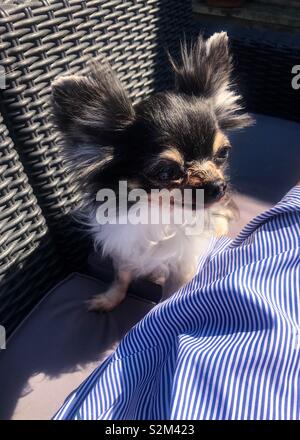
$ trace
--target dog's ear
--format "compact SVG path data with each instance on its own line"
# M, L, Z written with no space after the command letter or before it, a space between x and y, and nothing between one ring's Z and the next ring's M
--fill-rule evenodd
M170 56L171 65L175 74L175 83L177 92L210 100L221 128L226 129L242 128L250 124L252 120L248 114L243 113L241 105L239 104L241 97L235 93L231 82L232 60L229 49L227 32L214 33L209 39L205 40L200 35L196 42L189 47L185 40L181 45L181 55L180 60L177 64Z
M52 115L54 123L59 130L64 141L64 155L69 163L80 171L91 164L112 155L114 148L118 143L124 131L134 120L135 116L132 104L124 88L112 70L108 65L92 64L90 72L87 76L73 75L59 77L52 85Z
M175 74L175 82L177 91L189 95L194 95L209 98L217 94L220 88L225 88L229 81L231 70L231 57L229 53L228 42L228 35L224 32L216 33L211 37L206 42L200 34L197 41L189 46L185 40L181 45L181 55L178 65L170 56L170 61Z

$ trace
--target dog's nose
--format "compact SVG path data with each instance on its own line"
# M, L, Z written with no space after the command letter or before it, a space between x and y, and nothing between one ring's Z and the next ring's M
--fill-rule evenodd
M204 187L204 194L205 202L217 201L218 200L223 196L226 190L227 186L226 182L221 179L214 181L207 183Z

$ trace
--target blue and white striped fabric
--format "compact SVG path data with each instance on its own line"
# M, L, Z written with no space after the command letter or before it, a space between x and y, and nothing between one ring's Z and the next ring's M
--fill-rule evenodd
M300 223L300 186L292 189L275 207L251 221L235 240L223 239L215 241L208 255L200 261L198 273L193 281L170 299L157 306L127 334L114 354L107 359L67 400L54 418L59 419L290 419L300 419L300 361L299 357L300 341L299 317L300 311L300 255L299 251Z

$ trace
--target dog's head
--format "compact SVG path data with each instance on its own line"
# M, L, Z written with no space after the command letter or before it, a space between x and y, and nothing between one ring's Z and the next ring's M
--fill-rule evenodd
M227 183L225 173L230 147L227 131L248 126L252 119L240 107L240 96L234 92L230 78L232 66L226 33L218 33L205 41L200 36L195 44L188 48L186 44L182 45L180 62L176 63L171 57L170 62L175 75L175 90L156 94L133 106L124 88L108 66L94 65L89 76L68 76L58 79L53 85L53 95L52 104L55 121L65 140L65 155L72 168L76 170L81 179L81 183L96 188L105 185L112 185L120 180L127 180L129 187L142 188L148 191L152 189L201 188L205 189L205 202L210 203L218 200L225 194Z

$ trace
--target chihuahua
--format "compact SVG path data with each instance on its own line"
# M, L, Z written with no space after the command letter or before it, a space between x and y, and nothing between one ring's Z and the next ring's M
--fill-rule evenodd
M229 51L227 33L221 32L213 35L205 41L201 35L194 44L182 43L179 62L168 56L175 78L174 90L157 93L133 105L124 87L108 65L103 63L93 64L89 76L72 75L59 77L53 84L52 105L54 121L63 137L63 151L66 162L74 172L85 195L80 217L92 235L96 248L112 259L115 270L115 279L107 291L92 298L89 303L89 310L112 310L125 298L128 287L132 280L138 277L147 277L164 283L164 297L168 296L192 279L195 274L199 257L206 252L212 236L225 234L233 211L226 171L231 146L228 136L228 130L244 128L252 122L250 116L244 112L240 103L241 97L236 93L231 81L232 61ZM130 190L143 190L147 196L145 201L139 203L139 208L155 200L152 190L176 190L182 193L187 189L204 191L204 227L201 221L191 235L186 232L190 222L178 224L171 220L168 224L145 222L114 221L105 223L97 221L97 210L105 201L95 196L100 188L110 189L105 200L112 203L120 199L119 182L126 182ZM131 202L118 217L124 219L132 206ZM152 210L160 208L165 204L161 201L150 206ZM190 206L192 211L197 210L193 194Z

